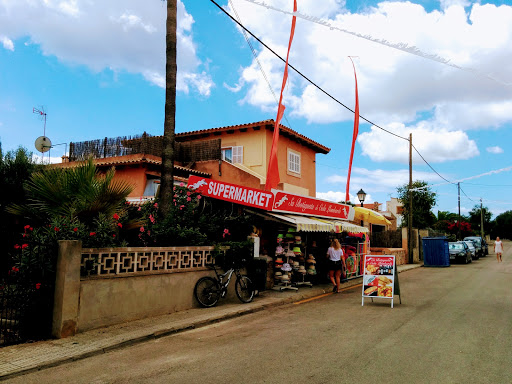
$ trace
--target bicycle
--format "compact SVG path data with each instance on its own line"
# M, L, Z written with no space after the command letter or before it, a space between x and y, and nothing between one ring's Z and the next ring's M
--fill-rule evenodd
M244 303L248 303L252 301L255 293L253 284L247 275L242 275L238 267L231 266L227 271L221 274L216 269L215 264L211 264L216 276L216 278L208 276L200 278L195 285L194 290L194 296L201 306L206 307L212 307L216 305L220 299L225 297L227 293L227 289L234 273L236 275L235 290L238 299Z

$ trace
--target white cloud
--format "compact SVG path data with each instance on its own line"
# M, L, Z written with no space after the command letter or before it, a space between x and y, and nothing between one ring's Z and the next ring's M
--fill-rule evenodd
M495 154L500 154L504 152L504 151L501 147L497 146L493 146L495 147L488 147L486 148L487 152Z
M460 130L452 131L442 128L437 128L429 123L423 122L416 126L407 127L403 124L399 123L389 124L382 127L408 139L411 132L412 134L412 141L414 146L423 156L430 163L438 163L453 160L464 160L480 155L475 141L469 139L468 135L464 132ZM409 141L404 140L391 135L373 126L372 125L371 131L362 133L358 137L358 141L361 146L363 154L373 160L378 162L389 161L404 163L408 163L409 159ZM423 161L417 154L413 149L413 163L423 163Z
M409 182L409 169L388 170L379 169L371 170L364 168L353 167L351 177L351 189L354 193L361 188L367 192L384 192L395 191L397 187L401 186ZM413 180L421 180L429 182L439 182L439 177L431 172L419 172L413 170ZM347 175L339 175L335 174L326 178L325 182L329 184L341 184L345 190Z
M19 0L15 1L0 1L0 36L5 36L0 39L6 49L14 49L13 40L28 36L31 44L39 44L44 55L53 55L63 62L87 66L94 71L109 69L119 72L139 73L150 82L160 87L165 87L165 37L166 3L162 1L141 2L134 0L101 1L85 0L46 0L42 2L30 0ZM192 90L207 97L213 85L213 81L205 69L205 65L198 57L192 29L194 22L193 17L187 12L183 3L178 0L177 57L178 70L177 79L177 87L179 91L188 92Z
M508 63L512 53L512 6L473 3L457 0L442 0L440 9L428 12L420 5L409 2L385 1L358 14L349 12L344 6L345 2L325 1L320 9L316 8L319 2L310 0L299 3L299 11L303 14L321 18L338 27L395 44L400 43L418 47L422 55L433 54L450 61L447 65L409 54L298 18L289 62L350 108L354 107L354 78L352 66L347 55L358 56L355 63L357 69L361 114L380 125L396 122L407 124L428 118L433 125L445 129L435 137L456 139L460 148L462 142L471 143L461 132L468 129L493 128L512 120L512 68ZM311 123L328 123L352 120L354 115L330 99L290 70L289 84L286 90L284 102L290 115L307 119ZM286 55L291 19L288 15L243 1L233 1L243 24L282 56ZM276 104L254 60L251 65L242 70L238 84L244 84L243 102L259 107L264 111L275 110ZM279 93L282 77L283 63L258 45L259 59L275 92ZM290 3L285 0L274 0L271 6L290 11ZM440 161L452 158L447 155L439 155ZM466 150L463 159L470 155ZM457 132L453 137L447 132Z
M0 36L0 41L5 49L12 51L14 51L14 42L5 36Z

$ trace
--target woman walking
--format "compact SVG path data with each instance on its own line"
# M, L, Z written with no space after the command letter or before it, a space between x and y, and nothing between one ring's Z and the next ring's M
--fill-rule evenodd
M498 262L502 262L503 245L502 242L498 236L494 244L494 252L496 253L497 259Z
M340 288L340 284L342 269L345 269L344 264L343 251L339 242L336 238L331 242L331 246L327 249L327 256L329 260L329 278L333 285L333 292L338 293Z

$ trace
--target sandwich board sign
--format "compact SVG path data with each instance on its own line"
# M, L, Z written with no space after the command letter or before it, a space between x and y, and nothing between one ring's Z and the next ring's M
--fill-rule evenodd
M372 299L387 299L391 300L391 308L393 308L394 296L396 294L400 295L400 291L398 281L398 277L396 267L395 255L364 255L364 269L362 293L362 304L364 307L364 299L368 297Z

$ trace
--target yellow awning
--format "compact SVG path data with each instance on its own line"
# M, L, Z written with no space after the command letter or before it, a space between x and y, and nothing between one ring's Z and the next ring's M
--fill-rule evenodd
M354 207L354 211L355 209L354 221L362 220L367 222L371 224L384 225L391 225L391 222L385 217L381 214L375 211L362 207L357 207L358 206Z

